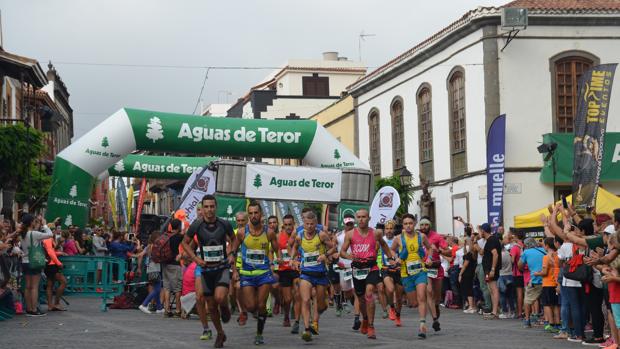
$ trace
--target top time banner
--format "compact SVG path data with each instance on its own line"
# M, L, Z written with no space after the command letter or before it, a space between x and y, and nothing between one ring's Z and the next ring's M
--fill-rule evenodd
M290 167L272 166L248 164L246 167L246 186L245 193L247 198L266 199L272 199L276 200L285 197L289 200L324 202L339 202L341 197L341 171L339 170L302 167Z

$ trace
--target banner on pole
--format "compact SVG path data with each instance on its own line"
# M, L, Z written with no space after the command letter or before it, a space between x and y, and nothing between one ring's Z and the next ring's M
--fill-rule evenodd
M120 214L120 218L119 225L126 230L129 224L127 214L127 193L125 183L123 178L118 177L117 184L117 203L119 206Z
M116 189L113 188L108 191L108 199L111 211L113 224L115 230L118 230L118 219L117 215L116 196ZM65 223L66 226L72 225L69 221L69 224Z
M217 203L217 208L216 215L220 218L227 220L231 223L233 227L236 226L236 219L235 215L239 212L246 211L246 205L247 201L245 198L241 197L224 196L216 195Z
M488 222L494 229L502 224L503 216L504 175L505 165L505 133L506 117L503 113L493 121L488 131L486 155L487 159L487 208Z
M274 166L248 164L246 167L246 197L261 199L279 199L285 197L292 200L327 202L339 202L341 194L341 171L332 169L323 169L302 167Z
M140 219L142 212L145 197L146 191L146 179L142 178L141 184L138 201L138 206L136 210L136 215L135 232L138 233L139 231Z
M193 222L197 216L197 208L201 203L203 197L208 194L213 194L215 191L215 177L212 171L208 170L206 168L199 171L195 171L187 181L182 193L182 201L178 209L184 209L187 215L188 222Z
M575 116L574 125L575 136L573 143L574 160L573 167L573 179L572 190L574 207L579 211L587 211L595 206L596 198L600 177L604 148L604 138L605 134L612 87L617 64L602 64L594 67L583 73L579 81L577 112Z
M368 211L368 205L359 204L357 203L341 202L338 206L339 215L338 218L338 228L341 229L345 226L344 225L343 220L345 215L350 214L354 216L355 218L355 213L360 209L367 209Z
M373 228L379 223L383 224L389 220L393 219L401 203L400 201L400 197L396 189L390 186L384 186L378 190L371 205L369 215L370 213L369 227Z

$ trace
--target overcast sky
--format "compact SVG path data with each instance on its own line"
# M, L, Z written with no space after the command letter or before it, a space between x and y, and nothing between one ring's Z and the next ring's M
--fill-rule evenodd
M510 1L486 0L382 1L356 0L314 0L310 1L284 0L187 0L183 1L139 0L0 0L4 50L37 59L46 72L49 59L53 62L71 94L70 103L74 110L75 136L79 137L119 108L128 107L191 114L196 104L206 72L205 66L279 67L289 59L320 59L323 51L338 51L341 55L358 60L358 39L360 32L377 35L362 43L362 60L368 67L377 67L416 44L478 6L501 5ZM244 94L254 84L262 80L272 69L250 69L246 70L210 70L202 98L205 104L232 102ZM138 67L141 65L161 65L178 67ZM89 64L121 64L133 66L110 66Z

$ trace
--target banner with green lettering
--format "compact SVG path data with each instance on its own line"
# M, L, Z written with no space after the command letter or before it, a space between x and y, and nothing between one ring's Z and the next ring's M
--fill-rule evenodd
M194 171L199 170L204 166L217 159L216 157L189 157L167 156L137 155L131 154L120 160L107 170L107 174L111 176L129 177L138 178L142 177L164 179L188 179Z

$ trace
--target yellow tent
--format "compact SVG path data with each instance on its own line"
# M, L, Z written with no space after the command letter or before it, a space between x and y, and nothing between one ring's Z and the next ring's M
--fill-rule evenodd
M620 207L620 198L600 187L598 191L596 203L596 213L607 213L613 216L613 210ZM547 208L545 207L536 211L514 217L515 228L519 229L528 228L541 227L542 225L540 219L541 214L548 216L550 215ZM572 202L572 194L566 198L568 202Z

